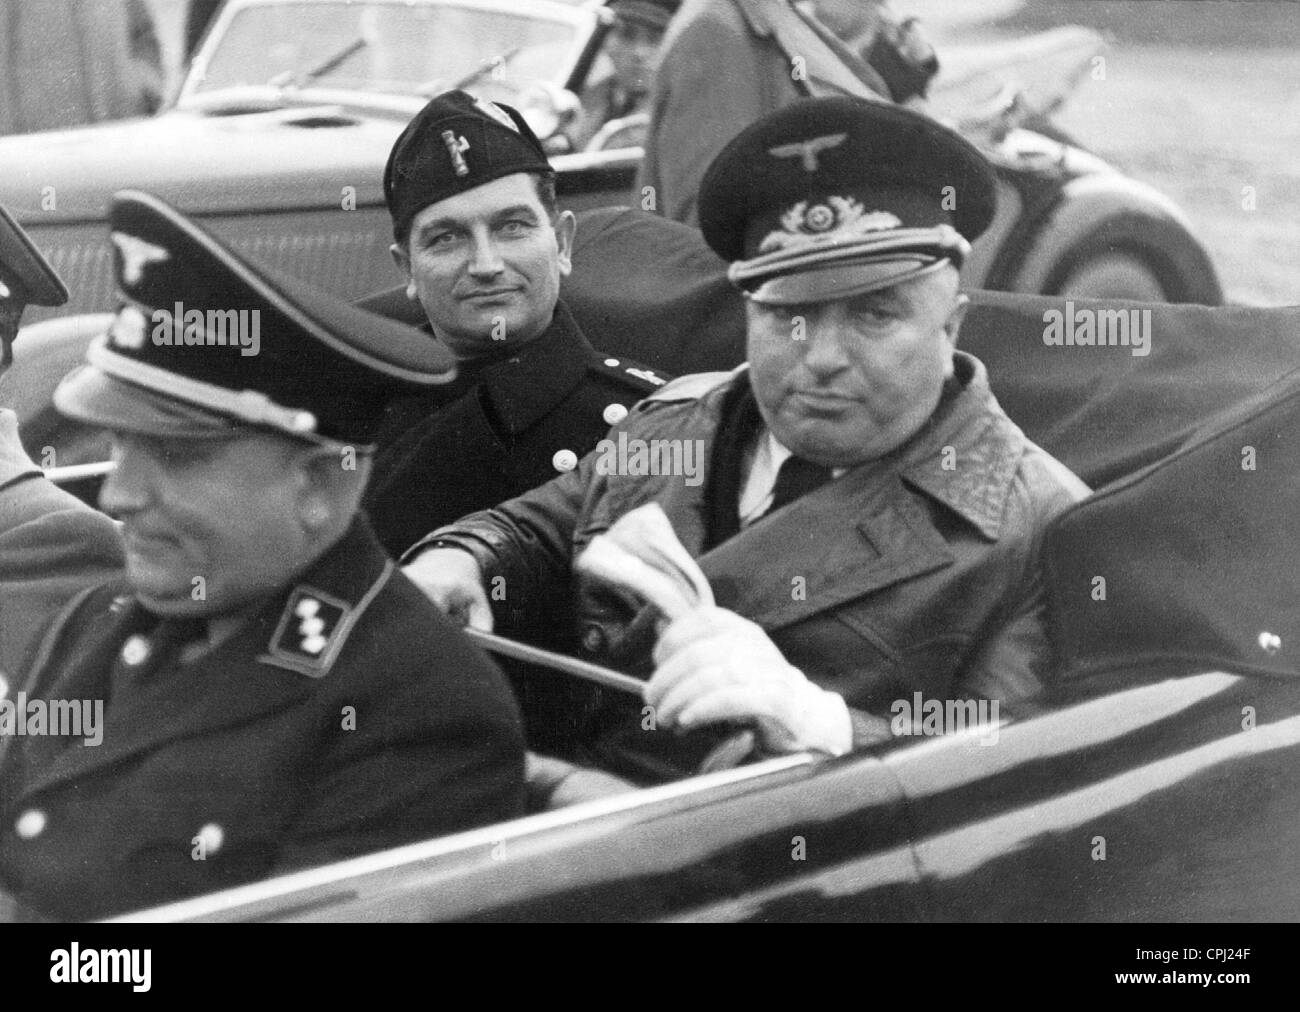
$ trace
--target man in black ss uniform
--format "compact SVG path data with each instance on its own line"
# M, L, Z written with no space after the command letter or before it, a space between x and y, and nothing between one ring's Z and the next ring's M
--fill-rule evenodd
M241 261L169 207L146 194L124 193L115 200L110 219L122 305L109 330L55 392L56 407L75 418L111 429L116 468L102 489L101 505L124 522L125 576L85 588L55 617L0 714L0 882L18 911L62 918L98 917L223 888L278 873L521 815L524 749L518 709L500 672L394 568L358 510L383 405L393 395L443 384L452 370L446 351L415 330L366 314Z

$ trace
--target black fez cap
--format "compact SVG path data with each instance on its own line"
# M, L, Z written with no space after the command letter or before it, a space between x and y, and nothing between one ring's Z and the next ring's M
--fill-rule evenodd
M995 178L987 160L972 144L928 116L895 105L848 97L803 99L753 123L728 144L705 172L698 199L701 230L710 247L732 264L728 277L754 301L771 304L795 304L843 298L899 283L948 261L960 268L971 242L988 227L996 208Z
M384 191L397 242L405 241L414 217L427 206L513 173L554 174L542 145L521 114L510 106L479 99L463 91L449 91L432 99L410 122L395 142L384 170Z
M0 206L0 300L17 303L20 307L29 304L54 307L64 304L69 296L66 287L53 269L35 247L26 233L4 207Z
M619 20L661 31L665 30L680 5L680 0L610 0L608 7Z
M107 333L90 345L86 364L63 379L54 396L61 412L97 426L154 435L220 438L245 425L262 427L311 441L331 440L365 447L373 443L388 400L452 380L455 365L449 352L423 332L365 312L301 282L245 262L181 214L151 195L128 190L114 196L109 222L122 304Z

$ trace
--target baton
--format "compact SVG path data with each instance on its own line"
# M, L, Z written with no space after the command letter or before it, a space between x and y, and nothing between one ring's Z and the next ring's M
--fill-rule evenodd
M599 665L519 642L470 627L465 627L464 631L475 642L487 651L503 656L545 667L641 698L645 684L642 680Z

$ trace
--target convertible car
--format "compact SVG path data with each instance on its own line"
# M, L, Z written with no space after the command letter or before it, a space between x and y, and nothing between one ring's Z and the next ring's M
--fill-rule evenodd
M1295 503L1300 493L1300 357L1295 344L1300 308L1256 310L1074 302L1072 312L1121 310L1151 314L1151 352L1141 358L1118 346L1064 348L1043 343L1043 314L1065 308L1061 299L978 293L963 343L987 360L1001 400L1028 431L1099 489L1056 521L1046 542L1052 629L1061 661L1039 712L940 735L905 737L849 757L781 756L548 810L505 824L342 862L131 915L126 920L982 920L1296 920L1300 912L1294 857L1300 844L1300 571Z
M1260 310L1081 300L975 292L961 343L986 361L1000 402L1027 432L1098 490L1058 519L1045 540L1051 626L1060 663L1036 712L943 727L837 760L806 754L771 757L611 795L578 791L519 820L326 866L127 916L127 920L1293 920L1300 917L1300 887L1294 874L1300 794L1300 526L1294 504L1300 500L1300 308ZM698 289L656 285L651 277L637 300L607 305L611 333L633 328L634 320L687 318L709 302ZM1144 341L1062 345L1046 339L1053 314L1128 319ZM734 355L737 320L715 306L717 356ZM593 673L549 661L534 676L563 682ZM617 237L630 212L612 212L603 225ZM20 371L10 391L31 390Z
M401 128L431 95L456 86L518 106L557 152L564 152L563 126L586 82L601 71L610 18L600 2L566 3L539 0L229 0L207 34L171 107L150 119L0 139L0 203L12 211L70 286L73 312L112 309L110 254L103 227L110 194L127 186L153 192L198 219L242 251L349 297L360 297L396 279L385 250L392 239L380 184L385 157ZM949 72L934 85L935 108L983 147L998 168L1001 211L964 269L967 286L1001 291L1219 304L1223 296L1213 265L1172 202L1064 138L1051 128L1050 115L1102 44L1094 32L1068 28L1019 42L941 52ZM583 150L554 155L562 203L574 209L633 203L633 181L641 155L634 124L615 122Z

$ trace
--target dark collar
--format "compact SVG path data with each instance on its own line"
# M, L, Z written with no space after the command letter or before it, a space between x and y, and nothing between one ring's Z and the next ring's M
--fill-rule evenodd
M356 517L346 534L282 589L249 606L238 631L212 648L211 654L230 649L247 650L240 642L255 644L259 661L318 679L327 675L353 628L391 576L395 568L382 549L363 516ZM122 628L125 633L146 631L158 622L129 592L117 598L115 609L126 609Z
M991 391L984 365L971 355L958 351L953 354L958 388L945 396L927 424L898 453L898 467L907 482L953 510L990 540L998 539L1010 486L1018 470L1028 440L999 407Z
M554 409L585 377L596 355L563 301L557 302L551 323L541 335L521 347L507 359L484 367L477 375L488 408L501 429L512 434L526 430Z

